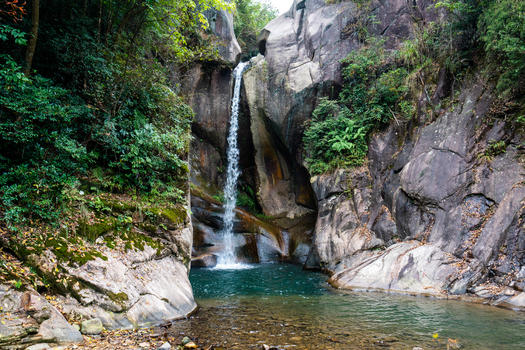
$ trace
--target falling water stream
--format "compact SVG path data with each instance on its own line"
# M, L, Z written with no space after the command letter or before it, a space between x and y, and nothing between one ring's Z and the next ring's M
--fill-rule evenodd
M227 161L228 163L226 184L224 188L224 223L222 235L224 248L218 257L217 269L229 269L242 268L244 265L236 263L233 229L237 196L237 184L240 173L239 166L239 160L240 152L238 146L238 124L240 97L242 82L242 75L250 62L242 62L234 69L234 77L235 81L234 92L231 105L230 127L227 142L228 140Z

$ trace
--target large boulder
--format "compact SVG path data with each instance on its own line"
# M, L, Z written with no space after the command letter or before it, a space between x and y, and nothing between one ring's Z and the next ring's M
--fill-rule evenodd
M131 250L127 252L107 249L101 250L106 259L96 258L79 267L73 267L66 265L60 265L78 283L73 286L73 293L77 299L69 298L65 299L63 309L65 313L89 319L99 318L107 329L147 327L160 324L172 320L183 318L195 310L197 306L193 298L192 288L188 278L187 265L172 255L159 256L156 249L145 245L143 250Z
M369 172L366 167L346 170L338 170L331 174L316 176L311 179L313 188L317 196L319 203L318 215L314 233L312 250L307 263L307 267L319 266L331 272L343 258L350 256L359 251L365 250L384 245L383 240L377 237L367 226L369 218L369 212L371 193Z
M357 254L345 263L348 267L332 276L329 282L336 287L348 289L392 291L410 294L419 294L439 296L446 296L446 291L449 284L449 279L459 270L454 263L458 263L458 259L451 255L444 252L432 245L425 245L418 241L410 241L396 244L383 251L371 252L362 252Z
M216 43L220 57L227 62L234 64L240 59L241 49L234 32L234 28L233 13L223 10L219 11L212 9L205 12L205 16L207 17L212 33L215 34Z

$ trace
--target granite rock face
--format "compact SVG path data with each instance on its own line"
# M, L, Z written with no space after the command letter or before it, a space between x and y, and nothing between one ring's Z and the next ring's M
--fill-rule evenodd
M333 273L332 283L341 288L364 289L382 289L425 294L468 294L489 299L491 303L523 310L519 274L524 264L523 220L525 216L525 170L519 158L519 147L523 136L508 129L503 133L501 124L488 124L486 114L493 98L491 90L482 88L481 81L473 81L465 87L454 110L443 111L433 122L422 124L415 129L412 136L400 128L392 126L386 131L374 135L370 143L368 169L346 170L348 178L342 180L345 170L313 178L313 187L320 201L320 209L309 262ZM491 159L482 158L491 143L505 138L507 151ZM387 249L379 252L363 251L371 248L365 244L356 249L355 242L359 239L361 232L365 232L369 242L379 242L373 247ZM327 228L345 220L352 230L339 229L327 240ZM346 198L354 205L343 207L340 195L348 191L354 195ZM491 286L491 293L484 292L486 284ZM399 267L396 271L392 271L394 260ZM407 242L418 247L408 250ZM361 211L357 203L366 203ZM369 181L362 181L366 173ZM331 204L325 198L332 198Z
M421 294L439 296L446 296L447 278L457 271L453 264L458 263L458 259L453 256L442 251L434 245L424 244L418 241L408 241L393 245L383 251L377 252L366 251L358 253L346 262L349 267L340 272L333 275L329 282L336 287L364 290L375 290L399 292L413 294Z
M214 33L216 38L216 44L218 47L218 52L222 59L223 59L227 62L234 64L240 59L241 49L237 41L234 31L233 13L224 10L218 11L210 8L205 14L208 20L212 33Z
M512 129L512 124L497 119L489 123L494 96L493 89L481 76L473 75L463 83L453 106L428 112L450 93L445 84L437 80L435 96L426 99L422 89L416 118L409 123L397 123L371 137L367 165L357 169L340 170L310 179L304 167L302 144L303 127L321 97L336 97L341 85L340 60L363 45L358 28L366 27L369 33L383 37L388 48L397 48L401 42L411 37L414 23L424 25L443 16L431 1L407 2L403 0L371 1L369 8L349 1L328 4L320 0L295 1L290 11L268 24L259 37L260 56L253 59L244 79L245 96L248 106L256 169L258 198L264 212L275 217L292 219L318 211L311 247L306 266L334 273L333 284L343 288L380 289L438 295L467 294L487 298L486 288L501 291L492 295L491 303L512 305L523 309L523 283L519 274L524 265L525 170L523 164L523 134ZM493 142L505 142L506 152L488 157L487 151ZM368 22L371 13L376 20Z

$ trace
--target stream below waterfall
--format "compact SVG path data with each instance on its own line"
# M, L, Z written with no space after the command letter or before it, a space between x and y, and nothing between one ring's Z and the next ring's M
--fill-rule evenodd
M314 272L303 271L300 266L280 264L264 264L241 270L193 269L190 277L200 309L188 319L175 323L171 331L178 335L187 335L197 340L200 344L218 349L262 349L262 343L280 349L411 349L417 346L427 349L447 349L448 338L455 340L464 349L525 349L525 315L517 312L464 302L379 293L365 293L336 291L328 286L325 275ZM438 338L433 337L437 332Z

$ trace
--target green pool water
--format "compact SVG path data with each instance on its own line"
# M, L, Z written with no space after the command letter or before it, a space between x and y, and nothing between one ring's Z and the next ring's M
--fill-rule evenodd
M281 349L409 349L418 346L424 349L446 349L449 337L461 345L461 349L525 349L525 314L487 306L455 301L440 300L424 297L414 297L381 293L353 293L337 291L328 286L325 274L303 271L300 267L292 265L268 264L242 270L193 269L190 276L195 296L200 307L199 311L187 320L174 324L173 332L190 335L204 345L228 349L260 349L265 344ZM432 336L437 333L438 339Z

